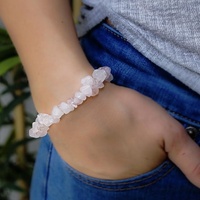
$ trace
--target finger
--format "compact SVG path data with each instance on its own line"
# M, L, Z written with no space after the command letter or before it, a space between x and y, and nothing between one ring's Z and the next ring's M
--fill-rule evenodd
M176 164L189 180L195 185L200 188L200 147L190 138L186 132L182 131L177 134L174 134L172 139L168 140L169 142L170 143L166 144L166 149L168 153L169 159Z

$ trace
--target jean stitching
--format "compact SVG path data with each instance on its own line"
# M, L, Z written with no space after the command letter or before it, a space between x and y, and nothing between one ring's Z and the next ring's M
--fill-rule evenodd
M68 167L69 170L71 175L80 181L90 186L91 186L102 189L112 191L122 191L134 189L137 189L149 186L155 183L165 176L170 172L173 170L174 166L173 164L165 173L151 182L149 183L144 184L144 185L128 187L129 188L122 188L118 189L114 188L115 189L102 187L100 186L96 186L95 184L89 183L85 180L83 180L85 179L79 176L81 175L76 175L74 171ZM128 185L143 181L151 178L157 174L169 165L171 163L167 163L169 164L166 164L158 171L154 173L149 176L142 179L137 180L125 183L118 183L120 184L112 183L104 183L93 180L88 180L91 182L95 183L95 182L105 186L113 186L118 185L116 186Z
M46 177L44 183L44 200L47 200L48 186L48 182L50 170L50 163L51 159L52 151L53 146L52 143L50 143L48 149L48 153L46 165L46 169L47 169L46 173Z
M124 184L130 184L142 181L146 180L153 177L154 176L160 172L161 170L166 168L169 164L164 164L164 166L159 170L155 172L149 176L141 179L132 181L133 182L125 183L121 183L118 185L124 185L122 184L126 185ZM102 183L100 184L109 185L115 185L115 183ZM94 182L98 182L99 181L91 180ZM73 174L73 171L74 170L70 169L72 172Z
M158 181L172 171L174 167L171 167L167 172L158 178L151 182L143 185L138 186L134 186L126 188L122 188L118 189L114 188L115 189L102 187L101 186L97 186L91 183L89 183L83 180L78 178L78 177L75 176L75 178L76 178L82 182L88 185L96 188L103 189L109 191L124 191L136 189L139 189L152 185Z
M183 118L184 119L185 119L193 123L195 123L199 125L200 125L200 122L193 120L189 118L178 113L174 111L172 111L168 109L167 110L172 114L174 114Z
M125 41L126 42L128 41L123 37L120 35L119 35L111 30L105 26L102 26L104 29L112 34Z

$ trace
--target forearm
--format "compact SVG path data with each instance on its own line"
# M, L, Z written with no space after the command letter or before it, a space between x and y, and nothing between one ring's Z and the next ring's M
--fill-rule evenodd
M31 1L21 0L17 1L13 0L0 0L0 15L15 45L20 56L27 74L30 84L33 97L37 110L41 112L47 112L51 111L52 106L67 98L71 97L75 91L79 88L80 80L83 76L87 75L92 69L84 55L78 41L75 31L72 18L71 16L69 2L66 0L37 0Z

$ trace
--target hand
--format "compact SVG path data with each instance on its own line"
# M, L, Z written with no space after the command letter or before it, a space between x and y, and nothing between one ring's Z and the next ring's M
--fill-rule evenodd
M121 87L111 84L107 84L104 89L100 91L99 95L93 98L90 98L85 102L76 110L62 118L61 122L52 126L50 130L50 136L58 152L65 161L78 170L88 175L99 178L108 179L122 179L135 176L149 171L161 164L168 156L182 171L191 182L200 188L200 149L185 132L184 128L163 109L156 103L147 97L127 88Z

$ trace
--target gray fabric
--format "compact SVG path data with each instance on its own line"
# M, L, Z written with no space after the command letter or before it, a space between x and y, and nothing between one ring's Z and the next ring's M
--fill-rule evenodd
M156 64L170 73L192 89L200 94L200 0L121 0L83 0L83 3L91 7L82 6L82 14L84 17L80 18L80 23L77 27L78 34L80 37L106 17L108 17L112 23L137 50Z

